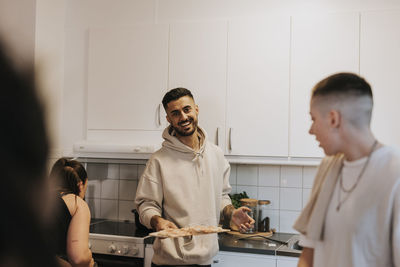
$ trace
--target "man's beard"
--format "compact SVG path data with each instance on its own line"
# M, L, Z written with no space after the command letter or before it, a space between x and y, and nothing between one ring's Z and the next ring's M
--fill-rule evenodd
M183 122L181 122L178 124L183 124L187 122L188 121L190 121L193 126L193 130L188 132L182 131L177 127L176 127L171 124L172 127L178 135L183 136L190 136L194 134L194 133L197 129L197 122L194 121L194 119L189 119Z

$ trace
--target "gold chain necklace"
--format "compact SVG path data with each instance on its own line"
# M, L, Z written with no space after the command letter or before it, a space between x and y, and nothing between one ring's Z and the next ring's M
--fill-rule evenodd
M358 176L356 181L353 186L349 189L346 189L343 184L343 164L339 172L339 178L340 186L338 194L338 204L336 208L336 211L339 211L341 207L341 206L348 198L350 194L357 186L361 178L364 173L367 166L369 162L373 151L378 143L377 140L375 140L371 148L370 152L364 165L361 170L360 174ZM341 198L341 192L343 189L343 192L348 193L347 196L346 195L342 201Z

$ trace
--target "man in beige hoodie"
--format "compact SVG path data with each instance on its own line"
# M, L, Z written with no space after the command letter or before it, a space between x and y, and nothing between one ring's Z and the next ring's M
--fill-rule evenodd
M140 218L141 223L150 229L158 231L170 228L178 228L199 225L217 226L220 221L226 226L245 231L253 225L254 221L247 215L248 209L244 207L235 210L228 195L231 190L229 182L230 167L220 148L208 141L206 132L198 126L198 114L199 110L190 91L184 88L175 88L168 92L164 97L162 102L167 114L166 118L170 124L163 132L164 141L161 149L154 153L149 160L138 185L135 202ZM154 256L152 260L152 266L211 266L212 259L218 251L218 242L216 233L205 235L177 238L156 239L153 246L154 250Z

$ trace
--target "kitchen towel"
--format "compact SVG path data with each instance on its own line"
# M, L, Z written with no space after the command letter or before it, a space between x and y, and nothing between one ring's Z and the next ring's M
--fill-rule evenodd
M343 165L344 155L342 154L337 154L337 155L325 157L322 161L318 169L313 185L310 198L308 202L295 222L293 228L295 229L312 240L323 240L323 236L326 214L340 171Z

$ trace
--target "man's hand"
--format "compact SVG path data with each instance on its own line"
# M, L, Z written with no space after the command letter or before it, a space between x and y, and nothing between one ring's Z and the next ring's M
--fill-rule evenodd
M153 229L158 232L159 231L166 229L170 229L171 228L176 229L177 227L174 223L159 216L156 215L152 217L150 223Z
M231 223L230 221L230 226L232 230L238 230L241 232L245 232L249 229L254 227L254 223L255 223L254 219L250 217L247 213L251 211L249 208L245 207L241 207L239 208L234 210L232 214Z

